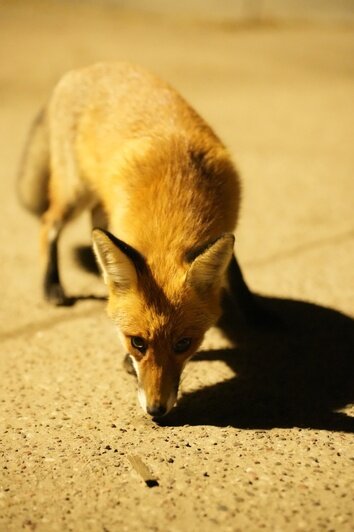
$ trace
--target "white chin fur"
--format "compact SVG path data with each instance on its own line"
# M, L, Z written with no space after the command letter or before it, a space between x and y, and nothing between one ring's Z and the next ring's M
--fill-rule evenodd
M134 357L130 355L130 358L131 360L135 371L138 379L139 379L139 365L135 358Z
M147 413L147 404L146 397L145 393L143 389L139 388L138 391L138 398L141 406L145 413Z
M145 413L147 413L147 402L145 393L143 389L139 387L138 390L138 396L139 402L141 406ZM130 355L130 358L137 376L138 381L139 383L139 365L135 358L134 357Z

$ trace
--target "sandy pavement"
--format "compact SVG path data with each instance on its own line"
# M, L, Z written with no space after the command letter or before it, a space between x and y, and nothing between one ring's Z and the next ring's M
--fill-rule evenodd
M354 408L353 362L354 350L354 209L353 150L354 27L334 25L225 25L137 14L77 3L6 0L0 3L0 203L1 266L0 377L0 530L77 531L319 531L354 531ZM186 369L179 405L160 426L145 417L137 402L134 379L123 371L115 330L104 314L104 301L88 297L71 308L51 308L41 300L37 221L18 206L14 192L16 170L29 123L61 74L72 67L113 59L133 60L150 68L174 84L214 127L231 151L243 178L243 208L237 235L238 255L249 283L282 320L282 327L257 330L236 326L237 346L233 349L216 330L207 337L203 351ZM76 267L72 247L89 243L89 224L85 216L70 226L62 241L62 271L67 292L75 296L105 295L102 281ZM137 454L158 484L149 488L128 459Z

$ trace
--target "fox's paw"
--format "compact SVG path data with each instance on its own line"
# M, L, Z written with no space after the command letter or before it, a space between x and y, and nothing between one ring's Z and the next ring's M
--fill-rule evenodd
M127 353L124 358L123 362L123 366L127 373L136 376L136 372L131 359L131 356Z
M73 303L73 299L66 296L62 287L60 284L54 283L56 284L45 284L45 297L47 301L53 305L58 306L71 306Z

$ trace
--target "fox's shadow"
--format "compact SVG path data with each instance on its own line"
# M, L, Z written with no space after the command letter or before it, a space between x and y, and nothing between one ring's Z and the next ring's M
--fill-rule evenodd
M198 360L223 360L236 373L234 378L182 395L178 406L162 421L164 425L176 426L185 424L196 425L232 426L241 428L304 427L350 432L354 432L354 418L337 411L354 401L354 320L336 311L305 302L261 297L259 301L270 314L279 317L280 323L263 328L242 326L238 327L229 320L224 324L228 333L237 343L237 348L217 351L202 352L194 358L194 364L198 365Z

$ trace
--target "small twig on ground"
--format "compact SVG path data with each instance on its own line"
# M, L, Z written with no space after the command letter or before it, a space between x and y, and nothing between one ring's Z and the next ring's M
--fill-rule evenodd
M159 486L157 479L153 475L149 469L144 463L139 456L135 455L128 455L127 457L134 470L138 473L148 487L154 487Z

